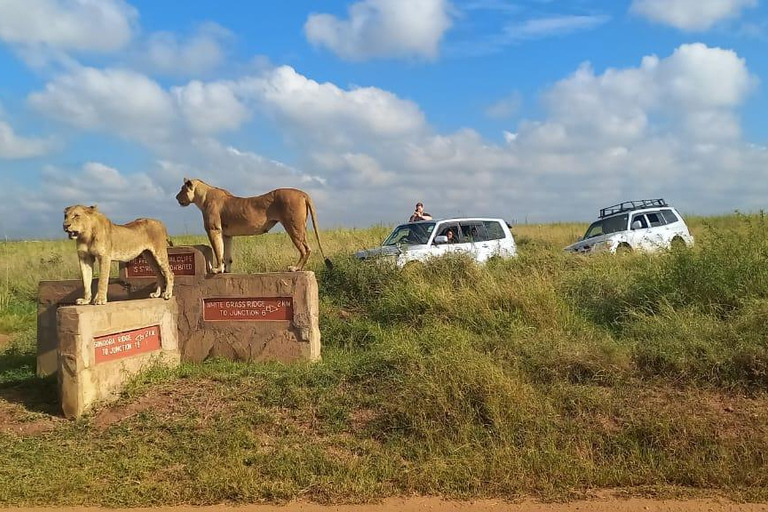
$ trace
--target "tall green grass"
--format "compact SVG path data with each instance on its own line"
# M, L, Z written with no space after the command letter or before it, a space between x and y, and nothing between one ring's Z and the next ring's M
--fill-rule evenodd
M74 423L59 422L45 435L0 435L0 503L142 505L286 500L300 497L329 502L363 501L390 495L419 493L459 497L516 497L527 493L549 499L580 495L596 488L620 487L660 493L682 488L746 499L768 498L768 264L768 235L763 214L692 220L697 246L658 254L575 256L561 250L583 232L584 225L515 226L520 257L479 266L467 257L453 256L402 269L353 259L354 250L375 245L386 235L386 227L322 232L323 244L335 267L328 272L317 255L309 261L319 280L323 362L311 365L247 364L217 360L144 375L110 411L135 410L105 427L99 413ZM21 359L32 351L35 288L41 278L76 278L78 270L69 242L3 246L17 279L7 284L0 319L19 316L21 323L0 323L0 329L21 329L22 335L0 355L0 415L7 390L28 391L48 384L36 381ZM276 234L235 241L235 271L278 271L293 263L296 255L286 235ZM189 236L176 242L201 242Z

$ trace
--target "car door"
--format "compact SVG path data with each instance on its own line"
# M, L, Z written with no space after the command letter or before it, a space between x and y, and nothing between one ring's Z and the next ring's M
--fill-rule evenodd
M433 243L432 251L435 256L440 256L451 253L459 252L463 250L461 242L459 223L455 222L440 223L435 230L435 238L438 236L446 236L447 231L452 231L455 238L455 242L443 243L439 244Z
M647 250L652 247L651 236L648 221L644 213L637 213L632 215L630 224L629 241L630 246L634 249L638 249Z
M488 238L486 229L482 221L476 220L460 221L460 228L462 239L462 249L470 252L477 261L482 262L487 260L492 255L492 245Z
M648 236L649 250L657 250L668 247L671 238L669 235L669 229L667 228L665 219L659 211L650 211L645 213L645 216L648 222Z
M494 220L492 221L483 221L488 240L487 242L490 252L490 256L498 255L503 257L512 256L516 253L516 248L512 236L508 237L506 232L500 222Z

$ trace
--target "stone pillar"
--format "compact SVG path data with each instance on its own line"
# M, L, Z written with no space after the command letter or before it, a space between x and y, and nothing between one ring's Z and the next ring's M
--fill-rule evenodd
M83 289L82 280L48 281L40 281L38 288L37 329L37 376L44 377L56 373L58 366L58 357L57 310L62 306L74 305L77 299L83 297ZM110 279L108 290L108 300L117 301L138 298L142 294L134 290L130 286L115 279ZM92 296L96 296L98 280L93 278L92 285ZM146 292L146 298L150 292Z
M40 281L38 289L37 351L37 375L42 377L56 373L58 367L57 358L57 349L59 345L57 334L57 311L60 306L74 305L76 300L83 296L82 279L57 281ZM120 263L120 279L109 279L108 302L147 298L156 288L156 275L142 256L127 263ZM203 245L173 247L169 248L169 261L175 277L174 294L188 292L189 288L197 286L206 275L206 267L212 256L210 247ZM92 284L92 297L96 295L98 279L94 277Z
M59 343L58 368L59 394L64 415L68 418L78 418L96 403L115 400L127 382L138 373L155 364L177 366L180 360L176 322L178 307L175 300L144 299L140 300L118 301L99 306L63 306L58 309L58 335Z
M320 359L320 342L318 288L314 272L297 272L249 274L223 274L208 276L197 289L197 297L184 297L179 319L180 341L183 361L200 361L213 356L245 361L316 361Z

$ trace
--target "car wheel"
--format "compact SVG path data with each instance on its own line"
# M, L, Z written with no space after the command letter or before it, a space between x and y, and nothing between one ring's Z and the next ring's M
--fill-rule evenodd
M624 242L623 242L621 243L620 243L616 250L617 255L618 254L627 254L632 253L633 249L628 243Z

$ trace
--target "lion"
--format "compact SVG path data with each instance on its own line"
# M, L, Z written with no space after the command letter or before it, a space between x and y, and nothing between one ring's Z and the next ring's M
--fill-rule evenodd
M204 226L210 240L216 259L210 270L213 274L231 271L232 261L232 240L233 236L257 235L266 233L279 222L284 228L299 252L299 259L296 265L288 267L289 271L302 271L312 251L307 242L306 229L307 214L310 215L320 251L328 268L332 268L332 263L325 255L321 245L314 206L308 194L301 190L290 188L278 188L260 196L248 197L238 197L221 188L214 187L198 179L185 178L176 199L183 208L193 203L202 211Z
M92 303L96 305L106 304L111 262L114 260L123 262L132 260L143 253L146 259L158 274L158 283L156 291L149 295L153 298L162 297L167 300L172 298L174 275L169 265L167 249L167 233L163 223L154 219L140 218L121 226L114 224L94 206L73 205L65 208L63 228L70 238L77 240L77 250L84 289L84 296L75 301L80 305L91 303L91 286L94 262L98 259L100 272L97 294Z

